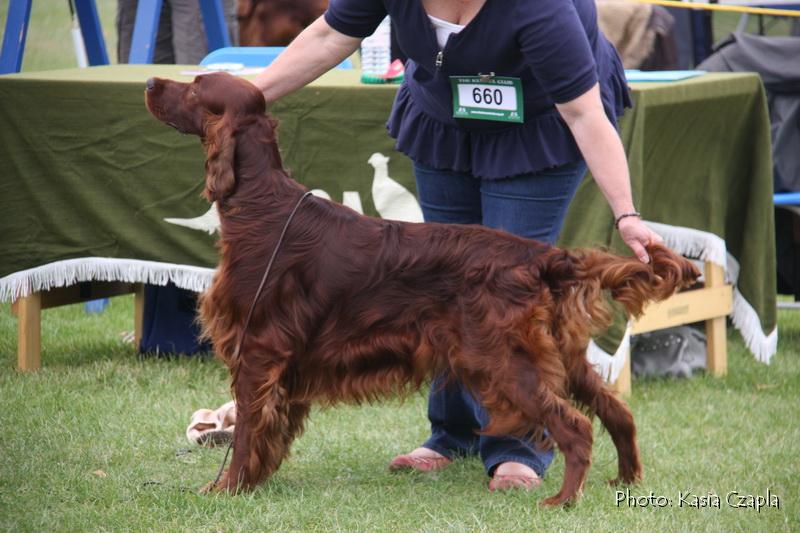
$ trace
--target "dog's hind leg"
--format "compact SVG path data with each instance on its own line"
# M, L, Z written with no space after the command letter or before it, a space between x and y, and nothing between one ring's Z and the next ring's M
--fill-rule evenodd
M542 505L558 505L574 502L582 490L591 462L592 438L592 425L590 420L567 401L549 392L544 392L542 400L544 422L552 439L556 442L565 459L565 473L561 489L557 494L542 501Z
M556 382L557 372L553 371L553 376L543 376L546 366L520 355L504 365L495 365L492 386L479 390L482 401L490 416L490 424L483 430L488 434L512 434L520 436L530 432L531 428L546 427L550 437L558 446L565 458L565 473L561 489L556 495L543 501L543 505L558 505L574 501L581 491L590 466L593 435L591 421L568 401L549 388L548 384Z
M642 469L636 437L636 430L632 414L626 404L616 397L605 384L602 379L591 367L584 357L575 359L568 373L570 391L575 400L585 405L598 416L614 442L618 456L618 477L610 482L613 486L621 482L628 484L634 483L642 478Z

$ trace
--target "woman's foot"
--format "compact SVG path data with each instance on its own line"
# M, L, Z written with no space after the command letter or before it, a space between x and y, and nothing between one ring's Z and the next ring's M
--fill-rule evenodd
M414 450L408 454L398 455L390 462L389 469L393 471L404 470L415 470L423 472L430 472L440 470L449 465L452 461L446 457L431 449L421 447Z
M522 489L528 491L535 489L541 484L541 480L534 470L524 464L515 462L505 462L497 466L489 485L489 491L516 489Z

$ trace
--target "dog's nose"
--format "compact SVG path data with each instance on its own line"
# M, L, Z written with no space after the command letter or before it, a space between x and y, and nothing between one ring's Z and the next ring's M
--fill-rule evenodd
M151 91L155 88L156 82L155 78L150 77L146 82L146 89L147 91Z

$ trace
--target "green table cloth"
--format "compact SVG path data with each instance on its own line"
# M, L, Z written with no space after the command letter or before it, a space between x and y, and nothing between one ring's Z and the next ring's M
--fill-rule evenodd
M189 81L191 66L120 65L0 76L0 233L3 243L0 258L0 300L12 300L33 291L93 279L164 283L169 280L198 291L206 286L216 262L215 235L167 222L167 218L190 219L205 214L210 208L202 197L204 155L197 137L183 136L153 119L143 105L144 82L151 75ZM759 78L751 74L708 74L691 80L662 84L635 84L632 92L637 105L622 118L621 133L628 154L635 201L647 220L703 230L721 237L738 268L739 325L751 350L762 360L768 360L776 347L775 272L769 127L765 97ZM374 169L366 162L376 151L389 156L389 177L414 192L410 160L396 152L384 128L397 86L360 85L357 72L337 70L274 105L270 111L280 119L279 140L285 164L300 183L325 191L335 201L358 199L366 214L378 215L372 197ZM561 243L570 246L602 245L626 252L613 228L613 216L592 180L587 176L570 208ZM620 336L611 331L599 344L611 352Z

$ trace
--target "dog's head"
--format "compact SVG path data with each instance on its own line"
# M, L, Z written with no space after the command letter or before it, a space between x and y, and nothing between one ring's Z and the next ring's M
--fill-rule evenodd
M196 77L191 83L185 83L159 78L151 78L146 81L145 99L147 108L153 116L183 133L200 136L206 150L206 185L204 193L210 202L220 200L232 192L235 184L235 158L237 147L237 132L253 124L260 124L266 126L261 130L266 132L266 139L258 139L274 144L275 122L266 116L266 107L263 95L252 83L226 73L213 73Z

